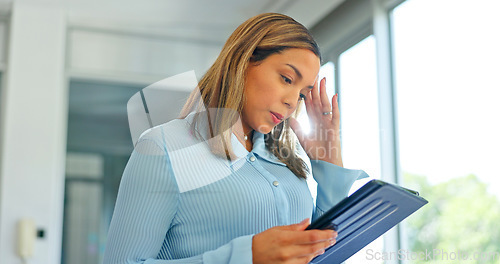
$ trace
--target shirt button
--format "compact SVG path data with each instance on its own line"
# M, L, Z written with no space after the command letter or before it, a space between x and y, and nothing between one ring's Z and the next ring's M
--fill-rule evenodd
M273 184L276 188L279 184L279 182L278 181L273 181L272 185Z
M252 162L253 162L257 159L253 156L252 156L248 159Z

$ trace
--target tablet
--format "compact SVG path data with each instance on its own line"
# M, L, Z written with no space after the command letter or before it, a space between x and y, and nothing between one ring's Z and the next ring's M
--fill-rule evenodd
M372 180L352 194L341 201L309 225L305 230L316 229L331 229L336 230L338 234L336 244L325 250L325 253L313 259L310 263L341 263L400 222L427 203L428 201L419 196L418 192L379 180Z

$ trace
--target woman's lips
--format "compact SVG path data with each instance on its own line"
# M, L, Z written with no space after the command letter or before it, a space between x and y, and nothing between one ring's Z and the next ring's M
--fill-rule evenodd
M282 121L283 117L281 114L273 112L271 112L271 116L273 121L275 124L279 124Z

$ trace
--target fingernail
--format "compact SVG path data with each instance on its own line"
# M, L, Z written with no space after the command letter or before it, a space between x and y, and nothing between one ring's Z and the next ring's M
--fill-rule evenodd
M325 251L324 249L323 249L318 251L317 250L316 255L320 255L326 252Z
M309 223L309 218L307 218L303 220L298 224L302 225L308 223Z

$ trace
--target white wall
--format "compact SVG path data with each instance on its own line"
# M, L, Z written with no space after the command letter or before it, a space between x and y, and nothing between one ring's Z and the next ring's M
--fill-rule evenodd
M23 262L16 254L17 232L17 222L23 218L32 218L36 223L37 228L45 230L45 238L36 239L34 255L28 263L33 264L60 263L61 253L64 186L67 122L68 78L88 79L123 83L148 84L182 72L195 69L198 79L215 59L224 42L195 42L145 34L105 31L87 26L68 22L68 11L59 6L14 1L11 9L7 59L2 99L2 130L0 134L0 238L0 263L18 264Z
M45 238L36 240L34 258L28 263L60 263L60 257L63 202L67 107L67 92L64 83L64 48L66 28L63 10L58 8L18 3L14 3L12 7L7 70L3 97L5 97L3 128L2 134L0 203L0 254L2 263L16 264L22 262L16 255L16 232L17 222L23 218L33 218L37 227L45 230Z
M219 43L199 40L180 39L144 34L131 33L108 30L101 30L78 26L72 26L68 32L68 52L67 65L70 76L78 76L83 75L106 78L120 82L137 81L143 81L147 85L167 77L193 70L199 78L215 60L225 40L222 39Z

